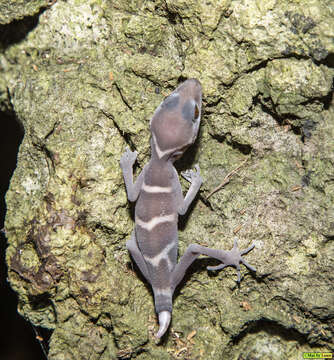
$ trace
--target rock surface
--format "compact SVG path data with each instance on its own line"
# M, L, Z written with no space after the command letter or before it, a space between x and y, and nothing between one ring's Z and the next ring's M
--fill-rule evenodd
M10 283L19 296L19 312L35 325L54 329L50 344L49 360L90 359L300 359L304 351L334 351L334 288L334 114L333 91L334 59L334 8L331 0L293 1L232 0L105 1L59 1L53 2L21 2L24 11L17 12L18 2L1 1L0 9L7 9L0 17L5 32L13 26L25 37L0 37L0 110L13 112L24 128L25 135L18 154L18 162L7 196L6 232L9 244L7 255ZM161 344L156 344L153 336L157 326L150 289L131 263L124 244L133 229L132 211L127 201L119 164L120 156L127 145L139 152L138 172L149 158L149 119L163 98L184 78L198 77L204 89L202 124L198 140L177 165L180 171L199 163L204 180L198 200L189 214L180 222L180 254L193 242L228 249L232 247L234 237L238 236L240 249L255 241L256 247L245 259L258 269L255 275L243 268L240 288L236 284L236 272L230 268L216 274L206 273L205 268L211 261L197 259L175 299L172 326ZM222 189L207 197L239 165L239 169ZM26 16L33 18L32 26L26 27Z

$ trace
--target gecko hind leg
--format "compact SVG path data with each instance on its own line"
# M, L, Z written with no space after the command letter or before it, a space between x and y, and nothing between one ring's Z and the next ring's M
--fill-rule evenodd
M175 268L173 272L173 276L172 283L174 289L180 282L183 278L187 270L192 263L196 259L201 255L205 255L213 258L218 260L222 262L219 266L208 266L206 270L220 270L228 266L232 266L236 268L237 272L237 282L240 282L240 263L244 264L248 269L255 272L257 270L246 262L242 257L242 256L250 251L254 248L254 244L244 250L240 251L237 246L237 239L235 239L233 248L229 251L214 249L206 247L196 244L190 244L186 251Z
M135 234L135 230L133 230L130 240L127 241L126 244L127 249L130 253L133 259L143 275L147 281L151 284L151 282L149 274L145 260L138 247L136 238Z
M152 285L152 281L151 281L145 260L138 247L135 234L135 230L131 234L131 239L126 242L126 246L136 264L139 268L146 280ZM168 328L170 323L171 317L171 312L165 310L158 313L159 323L159 331L155 334L156 338L160 338L164 335Z

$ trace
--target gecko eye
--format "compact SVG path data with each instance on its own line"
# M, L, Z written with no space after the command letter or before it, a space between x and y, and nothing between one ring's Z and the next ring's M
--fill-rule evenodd
M198 106L195 102L195 101L191 99L187 101L186 101L182 108L182 115L184 119L190 122L192 122L194 123L198 121L200 115L200 111Z
M197 105L198 104L195 104L194 117L193 122L197 121L199 117L200 114L199 109Z

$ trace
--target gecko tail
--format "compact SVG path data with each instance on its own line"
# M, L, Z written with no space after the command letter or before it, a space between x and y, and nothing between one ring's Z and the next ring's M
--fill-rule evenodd
M159 339L160 338L164 335L168 328L170 323L171 317L171 313L168 311L163 311L158 314L159 320L159 330L155 335L155 337Z

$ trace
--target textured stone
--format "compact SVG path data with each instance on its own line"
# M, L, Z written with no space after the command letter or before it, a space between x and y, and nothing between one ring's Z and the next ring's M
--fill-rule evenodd
M24 128L25 135L18 154L18 162L7 196L6 232L8 239L7 259L10 283L19 296L19 312L33 323L54 330L51 338L49 359L187 359L300 359L304 351L334 351L333 342L334 293L333 289L334 259L334 116L333 95L334 55L334 8L330 0L270 1L253 0L219 1L104 1L58 0L45 8L40 4L30 11L17 12L18 2L1 1L0 9L6 9L0 20L4 24L28 14L35 24L27 30L25 20L4 25L26 32L22 38L0 38L0 110L13 112ZM235 270L231 269L208 275L204 268L213 261L196 260L174 301L173 322L164 343L156 345L153 335L157 328L151 292L140 274L133 268L124 244L133 229L132 211L127 201L119 163L120 156L127 145L138 151L138 172L149 158L149 120L158 104L179 82L188 77L198 77L204 88L202 123L198 141L177 164L180 171L199 162L204 180L199 198L180 226L180 254L193 242L219 248L231 249L234 236L238 236L241 249L255 241L256 247L246 258L258 270L254 275L243 268L240 288L236 284ZM226 174L243 164L225 186L207 199L210 192L224 181Z

